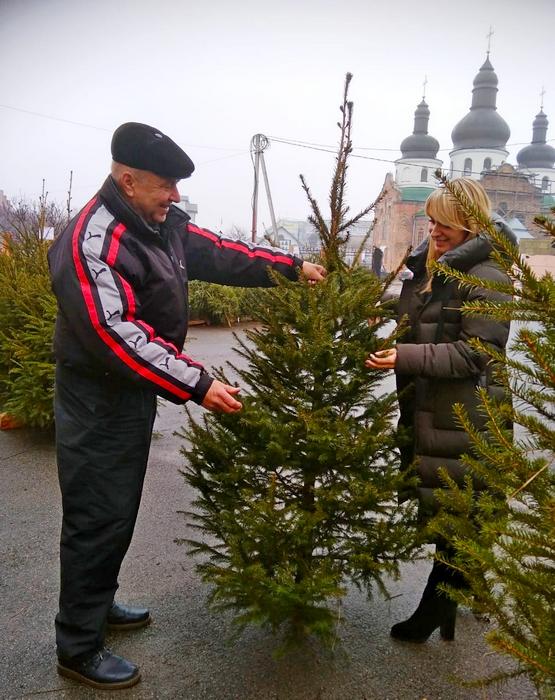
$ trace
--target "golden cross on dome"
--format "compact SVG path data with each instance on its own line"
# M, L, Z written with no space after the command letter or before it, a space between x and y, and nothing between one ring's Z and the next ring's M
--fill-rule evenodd
M541 101L540 111L541 110L543 110L544 102L544 96L546 93L545 87L542 84L542 89L540 93Z
M427 75L425 75L425 78L423 84L423 98L421 99L425 100L426 92L426 87L428 82L427 77Z

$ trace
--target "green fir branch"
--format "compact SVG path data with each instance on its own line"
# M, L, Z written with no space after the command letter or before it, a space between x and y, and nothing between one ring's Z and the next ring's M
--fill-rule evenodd
M472 218L492 241L494 249L492 257L517 285L512 300L504 304L473 299L464 306L461 312L526 322L517 332L510 356L478 340L471 340L471 346L502 368L497 374L500 381L507 376L514 403L497 404L483 389L479 392L486 426L478 431L461 405L454 410L458 421L468 434L472 448L463 460L469 474L461 486L444 476L445 488L437 494L443 508L429 527L449 541L455 551L454 559L447 563L462 570L469 585L469 594L448 591L460 602L471 595L475 609L490 613L498 628L487 635L487 640L495 650L514 659L517 664L516 670L473 682L478 685L496 682L524 672L540 685L554 683L555 667L553 608L555 601L555 419L555 280L548 274L538 276L496 229L447 179L441 180L465 213ZM470 288L481 287L500 293L507 291L496 283L492 284L447 268L438 269L439 273ZM510 439L509 422L522 426L524 434L517 439ZM550 236L554 231L553 220L544 217L537 219Z

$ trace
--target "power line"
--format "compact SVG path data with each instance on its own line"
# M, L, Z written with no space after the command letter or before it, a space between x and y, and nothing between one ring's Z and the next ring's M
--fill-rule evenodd
M269 140L279 143L327 153L336 154L337 150L332 147L322 147L309 145L305 142L290 141L274 137L268 136ZM351 153L351 157L356 158L392 164L396 165L398 159L394 160L382 158L374 157ZM483 171L472 171L453 169L450 173L458 173L466 175L481 175ZM426 167L419 163L413 163L405 161L402 164L421 168ZM496 172L496 176L501 177L514 178L516 175Z
M278 142L291 143L302 145L325 148L334 149L333 152L337 152L334 146L328 144L314 143L292 138L278 137L268 136L268 138ZM353 150L368 151L400 152L400 148L380 147L370 147L354 146L353 144ZM507 147L526 145L530 145L530 142L515 142L506 144ZM438 152L454 151L453 146L448 148L438 149ZM546 139L546 143L555 141L555 139Z
M60 117L8 105L0 104L0 108L8 109L14 111L31 115L46 119L111 133L112 129L91 124L67 119ZM287 138L267 136L272 140L293 145L325 149L331 149L334 154L336 150L333 145L310 142L292 138ZM196 144L183 144L187 147L207 149L211 150L232 151L239 151L244 152L243 149L230 147L200 145ZM353 146L353 150L363 151L399 152L399 148L383 147L373 147ZM525 145L529 145L529 142L513 142L505 145L509 147ZM438 149L438 152L444 152L454 150L451 148ZM395 162L384 159L374 158L374 160L382 160L385 162ZM555 139L547 139L546 143L554 142Z
M38 112L33 111L11 106L2 104L0 104L1 108L7 109L40 117L52 120L70 124L102 131L111 132L111 129L90 124L74 121L59 117L56 117Z
M14 111L27 114L54 121L71 124L82 127L112 133L113 129L108 129L108 128L86 123L70 120L60 117L8 105L0 104L0 108L8 109ZM243 149L229 147L209 146L194 144L183 144L189 148L197 148L213 150L228 151L240 151L246 153Z
M91 124L76 121L8 105L0 104L0 108L6 109L35 116L46 119L111 133L111 129ZM275 142L307 149L336 154L336 148L327 144L321 144L292 139L268 136L270 140ZM229 155L199 163L200 166L221 160L246 154L249 151L229 147L207 146L188 144L183 144L188 148L201 148L213 150L226 150L235 152ZM355 153L351 153L351 157L396 165L398 159L394 160L372 156L368 156ZM399 149L372 147L353 147L353 150L372 151L399 152ZM512 146L529 145L527 142L506 144ZM467 171L466 174L480 175L482 171ZM407 162L406 165L418 167L422 167L421 164ZM465 170L454 170L451 172L465 173ZM444 148L438 151L448 151L453 149ZM513 177L512 175L496 174L506 177ZM555 139L547 139L546 143L555 141Z
M249 154L249 150L244 150L239 152L204 161L199 162L198 165L204 165L209 164L223 160L237 157L242 156Z

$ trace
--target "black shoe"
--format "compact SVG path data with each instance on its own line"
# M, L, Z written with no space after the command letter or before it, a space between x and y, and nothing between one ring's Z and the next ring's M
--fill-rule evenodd
M58 673L65 677L99 689L121 689L130 687L139 682L141 676L138 667L128 660L114 654L108 648L104 648L84 658L69 659L59 655L57 669Z
M114 602L109 610L107 618L107 624L109 629L123 631L141 628L147 625L151 622L151 618L149 610L144 608L127 607Z
M424 643L439 626L441 638L446 641L454 641L457 604L440 593L440 595L423 599L411 617L404 621L396 624L392 627L390 633L392 637L398 640L419 643Z

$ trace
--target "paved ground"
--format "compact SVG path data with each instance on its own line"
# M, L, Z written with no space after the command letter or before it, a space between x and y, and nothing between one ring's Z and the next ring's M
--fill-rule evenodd
M430 566L426 561L405 566L402 580L391 584L392 601L386 601L378 595L370 603L362 593L351 589L342 606L342 623L339 629L340 648L333 654L312 643L294 654L278 660L271 656L277 644L269 634L254 628L235 641L228 641L233 630L229 620L208 611L205 606L206 589L194 571L194 563L173 539L187 536L187 525L179 511L187 507L191 494L180 473L179 439L172 434L185 420L181 409L168 404L160 410L136 534L121 575L120 600L150 606L154 617L153 625L142 631L109 637L110 646L142 665L143 681L133 689L111 693L89 690L59 677L55 671L52 619L56 608L58 567L57 547L61 517L52 438L20 430L0 433L0 540L3 643L0 649L0 698L65 698L72 700L115 697L132 699L173 698L192 700L438 700L480 699L527 700L538 697L529 683L522 679L485 690L467 689L458 684L456 678L474 678L508 667L507 661L492 654L482 639L487 627L468 611L459 612L456 642L443 643L436 632L424 646L396 643L387 636L391 624L408 616L416 606ZM193 328L187 352L208 364L221 365L230 354L231 333L224 329Z

